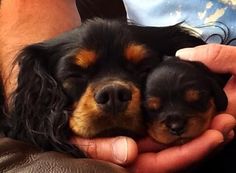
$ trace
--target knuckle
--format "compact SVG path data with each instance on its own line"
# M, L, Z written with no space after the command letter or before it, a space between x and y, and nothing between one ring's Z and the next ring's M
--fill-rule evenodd
M97 148L96 143L92 142L90 142L87 147L87 150L85 151L88 157L95 158L97 158Z
M207 56L209 61L212 62L216 62L218 61L222 51L222 46L218 44L209 44L207 48Z

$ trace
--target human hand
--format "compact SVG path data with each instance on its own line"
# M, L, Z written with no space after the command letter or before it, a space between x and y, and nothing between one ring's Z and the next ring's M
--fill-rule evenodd
M195 162L202 159L209 153L218 147L220 143L220 136L222 133L225 138L223 143L227 143L233 138L234 134L233 127L235 127L235 121L233 116L225 114L221 114L216 116L213 121L210 130L207 130L203 135L188 143L182 146L173 147L159 152L156 155L152 153L148 157L147 153L140 155L139 156L136 162L136 170L146 170L146 172L156 172L158 167L159 172L174 172L190 165ZM183 59L195 61L201 61L211 69L212 71L222 73L231 73L232 77L227 83L225 87L225 91L227 95L229 102L226 112L236 116L236 80L235 76L236 72L236 47L230 46L226 46L214 44L209 45L200 46L193 48L189 48L180 50L175 54ZM145 146L152 146L150 142L146 142L142 148L145 148ZM227 127L223 124L228 123ZM218 130L221 134L216 131L213 130ZM156 159L157 160L152 159L151 156ZM219 143L217 143L217 137ZM212 141L206 141L211 139ZM210 142L207 144L204 142ZM149 171L147 165L149 165Z
M228 106L226 112L235 116L236 118L236 47L232 46L216 44L210 44L206 45L198 46L194 48L187 48L177 51L176 56L186 60L196 61L200 61L206 65L211 70L215 72L222 73L230 73L233 75L232 76L225 86L224 90L228 98Z
M130 172L135 173L153 173L151 172L160 173L164 173L175 172L185 168L197 162L202 159L225 142L229 141L234 137L234 133L232 129L235 127L236 122L234 118L230 115L226 114L222 114L215 117L212 122L211 128L199 137L181 146L175 146L164 150L165 146L157 144L150 139L146 139L136 142L130 138L126 137L121 137L98 139L91 140L78 138L76 137L72 140L74 144L84 151L89 157L108 161L125 166Z

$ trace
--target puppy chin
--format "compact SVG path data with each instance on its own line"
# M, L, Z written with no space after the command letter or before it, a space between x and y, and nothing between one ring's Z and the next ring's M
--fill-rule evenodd
M208 129L209 129L211 120L212 120L212 116L207 117L209 118L204 119L204 121L198 118L194 117L194 118L189 120L188 125L186 128L186 130L183 134L179 135L175 135L171 133L170 132L168 128L166 128L165 124L158 123L152 123L154 124L150 126L148 130L149 135L156 141L159 143L169 146L182 145L196 138L202 134Z
M210 126L212 120L216 114L217 114L215 105L213 99L210 99L208 109L204 112L197 112L193 114L189 115L188 114L187 124L185 125L184 132L178 135L174 134L171 133L170 130L164 122L161 122L157 120L154 120L148 124L147 123L148 129L148 134L156 141L163 144L168 145L179 145L184 144L193 139L196 138L206 131ZM187 113L186 115L182 115L187 117Z
M155 132L151 130L149 130L149 134L152 138L153 139L157 142L167 146L172 147L170 146L182 145L194 139L202 134L203 133L196 134L193 136L188 136L184 134L180 136L174 135L170 134L172 133L165 132L167 133L163 132L165 133L158 132L158 134Z

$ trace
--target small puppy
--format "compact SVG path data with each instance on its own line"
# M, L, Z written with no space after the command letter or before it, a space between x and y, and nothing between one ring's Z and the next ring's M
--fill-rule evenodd
M147 79L145 91L145 118L147 122L148 130L149 135L157 141L164 144L171 145L182 144L198 136L209 127L211 120L217 113L225 110L227 106L227 98L223 88L224 83L220 80L221 78L208 70L206 66L199 62L191 62L180 59L176 57L165 57L162 63L159 64L150 74Z
M186 46L190 47L205 43L202 40L194 36L178 25L159 28L130 25L124 22L99 19L94 19L83 23L82 26L62 35L57 38L36 44L30 45L23 49L16 59L16 64L19 65L19 74L17 87L12 97L7 124L8 128L4 129L6 136L32 143L44 150L54 150L62 152L70 153L78 157L82 157L83 153L71 144L70 140L74 135L85 138L107 137L109 136L124 135L133 137L140 136L146 133L143 124L141 105L141 93L142 87L148 73L159 64L162 54L173 55L175 51Z

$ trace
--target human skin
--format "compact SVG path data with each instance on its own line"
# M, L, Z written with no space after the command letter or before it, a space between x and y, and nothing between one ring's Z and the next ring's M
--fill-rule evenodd
M232 130L235 126L235 118L228 114L220 114L215 117L212 122L210 129L205 132L199 137L186 144L179 146L168 148L162 145L155 142L148 137L140 141L136 141L136 142L129 138L125 137L121 137L105 139L101 139L89 140L78 138L73 139L73 143L84 150L89 156L93 158L105 160L125 166L130 172L135 173L170 173L180 171L185 168L186 168L199 161L216 149L234 138L234 131ZM119 155L114 155L114 153L119 153Z
M62 33L80 25L81 22L79 14L76 8L75 0L19 0L2 0L0 10L0 53L0 65L4 82L5 90L7 97L11 93L15 86L15 80L17 77L17 71L16 69L12 71L12 63L18 51L23 47L29 44L38 42L52 38Z
M154 142L148 138L141 141L135 141L131 138L125 137L106 138L90 140L74 137L72 141L92 158L110 161L124 166L132 172L150 172L148 173L155 172L159 173L164 172L169 172L186 167L201 159L224 142L230 140L234 135L232 130L235 125L235 121L233 117L226 114L222 114L215 119L213 122L212 128L196 139L191 142L180 147L175 147L163 150L164 147ZM17 69L12 69L12 63L15 57L21 48L27 45L49 39L80 25L80 17L77 11L74 0L2 0L1 4L0 15L0 64L2 75L4 82L5 94L7 98L12 91L14 90L17 77ZM203 141L204 145L198 145ZM179 155L183 156L181 158L176 156Z

